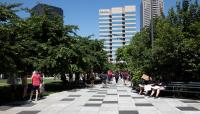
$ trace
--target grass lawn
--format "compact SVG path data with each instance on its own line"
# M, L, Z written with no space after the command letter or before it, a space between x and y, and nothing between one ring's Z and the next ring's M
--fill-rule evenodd
M16 93L15 91L13 95L13 91L10 85L8 83L7 85L7 80L5 79L1 79L0 82L0 105L5 103L12 102L17 100L21 100L23 91L23 86L21 84L17 85L17 86ZM43 87L45 87L45 91L44 96L46 96L53 93L63 91L63 88L61 80L55 80L51 78L45 78L44 81L45 86ZM28 88L27 92L28 94L27 98L28 100L29 96L32 86L31 85L31 79L28 79Z
M0 87L9 86L9 84L7 84L7 80L5 79L1 79L0 82Z
M62 81L60 80L48 79L44 79L44 84L57 83ZM7 84L7 79L0 79L0 87L7 86L9 86L8 82ZM28 79L28 84L31 84L31 79Z
M61 80L48 79L44 79L43 82L44 80L44 84L48 84L53 83L61 82ZM31 79L28 79L28 84L31 84Z

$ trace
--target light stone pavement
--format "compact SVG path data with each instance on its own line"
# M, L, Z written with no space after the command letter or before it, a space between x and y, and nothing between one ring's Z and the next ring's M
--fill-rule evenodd
M108 88L102 88L102 85L96 85L93 88L77 89L73 91L65 91L57 93L52 94L43 99L36 102L35 101L27 103L28 104L13 107L7 106L0 106L0 114L200 114L200 101L198 100L181 99L173 98L166 98L162 97L158 99L150 98L144 96L132 91L129 85L124 86L121 79L118 84L113 83L108 85Z

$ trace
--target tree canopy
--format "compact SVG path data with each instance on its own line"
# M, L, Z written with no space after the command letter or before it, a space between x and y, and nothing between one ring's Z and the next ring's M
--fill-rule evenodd
M57 17L49 19L47 15L38 16L34 15L26 19L23 19L16 15L16 11L21 11L21 4L11 4L1 3L0 6L0 57L1 58L0 63L0 73L13 73L18 74L22 76L27 74L31 74L32 70L38 70L48 74L66 73L87 72L91 71L91 69L96 72L102 72L103 68L107 63L107 58L106 53L103 49L103 41L93 40L88 37L83 37L76 34L76 30L78 30L78 26L72 25L63 25L62 17L57 16Z
M144 73L148 74L158 79L162 79L165 81L200 81L200 47L199 49L200 41L200 6L197 0L193 2L188 0L183 0L182 4L178 1L176 8L171 8L169 11L167 16L163 16L155 18L153 22L154 32L153 30L154 35L153 48L151 45L151 30L147 27L144 28L133 37L130 45L124 47L118 50L117 57L119 60L122 59L128 63L128 69L132 72L133 76L133 81L137 82L142 75Z

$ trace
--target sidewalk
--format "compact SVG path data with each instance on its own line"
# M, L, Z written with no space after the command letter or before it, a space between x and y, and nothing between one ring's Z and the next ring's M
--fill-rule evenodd
M133 92L129 86L124 86L120 80L120 83L116 85L115 83L109 85L108 84L109 88L102 88L101 89L102 85L95 85L95 87L91 88L80 89L72 91L65 91L53 94L52 94L44 99L36 102L35 101L28 103L24 105L12 107L8 106L0 106L0 114L200 114L200 100L192 100L172 98L161 98L157 99L144 97Z

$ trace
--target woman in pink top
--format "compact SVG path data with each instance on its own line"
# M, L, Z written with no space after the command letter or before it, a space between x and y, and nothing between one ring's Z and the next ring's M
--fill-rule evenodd
M32 80L32 89L30 97L30 102L32 100L33 92L36 91L36 96L35 101L39 100L38 99L39 87L41 83L41 77L39 73L35 71L34 71L31 78Z
M109 70L107 74L108 76L108 82L111 83L112 79L112 70Z

